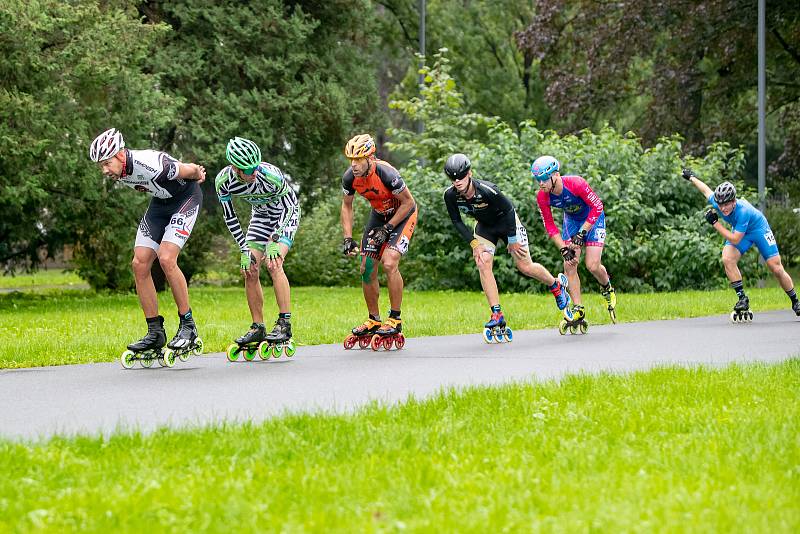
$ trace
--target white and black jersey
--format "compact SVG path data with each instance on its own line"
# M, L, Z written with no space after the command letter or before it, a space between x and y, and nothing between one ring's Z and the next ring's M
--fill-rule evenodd
M254 243L262 246L271 240L276 233L279 241L291 247L300 221L300 207L295 193L283 172L277 167L263 161L254 171L255 180L249 183L243 182L230 165L220 171L215 181L216 192L223 208L224 219L230 232L243 252L250 249L249 243ZM233 205L233 197L241 198L251 204L251 220L245 237Z
M120 182L129 187L152 196L149 206L140 222L134 246L144 246L158 251L161 242L169 241L183 248L191 233L202 205L202 192L197 181L178 179L180 162L166 153L153 150L131 150L125 149L126 161Z

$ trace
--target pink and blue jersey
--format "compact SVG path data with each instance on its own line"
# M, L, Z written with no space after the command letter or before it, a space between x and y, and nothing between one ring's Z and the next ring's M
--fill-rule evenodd
M561 231L562 239L566 242L571 241L571 237L579 231L584 222L588 222L593 225L587 236L586 246L603 246L606 235L603 203L599 197L581 176L562 176L563 188L561 194L548 193L540 189L537 194L537 201L548 238L559 233L553 217L551 207L556 207L564 210L563 227Z

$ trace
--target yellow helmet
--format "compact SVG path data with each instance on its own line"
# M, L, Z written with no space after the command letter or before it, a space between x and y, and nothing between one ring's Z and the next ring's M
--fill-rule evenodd
M360 134L349 140L345 147L345 154L347 158L351 159L368 157L372 155L376 152L376 147L373 138L368 134Z

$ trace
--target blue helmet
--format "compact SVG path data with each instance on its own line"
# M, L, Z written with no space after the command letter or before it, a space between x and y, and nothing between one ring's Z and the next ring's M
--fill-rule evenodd
M553 156L541 156L534 161L531 167L531 173L537 181L545 181L551 178L552 174L560 170L560 164Z

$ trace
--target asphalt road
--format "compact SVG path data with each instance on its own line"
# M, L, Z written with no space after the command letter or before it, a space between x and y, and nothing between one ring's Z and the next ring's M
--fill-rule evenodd
M193 357L187 363L177 362L174 368L123 369L118 362L0 371L0 437L34 440L60 434L108 434L116 430L151 431L161 426L180 427L227 421L262 420L288 411L347 411L373 400L390 403L404 400L410 395L421 398L448 387L558 378L567 373L603 371L625 372L669 364L685 365L759 361L773 362L800 355L800 321L789 310L759 313L752 324L731 324L726 316L593 326L587 335L560 336L556 330L516 331L513 344L485 345L480 334L408 339L402 351L344 350L340 344L299 347L294 359L229 363L222 353Z

